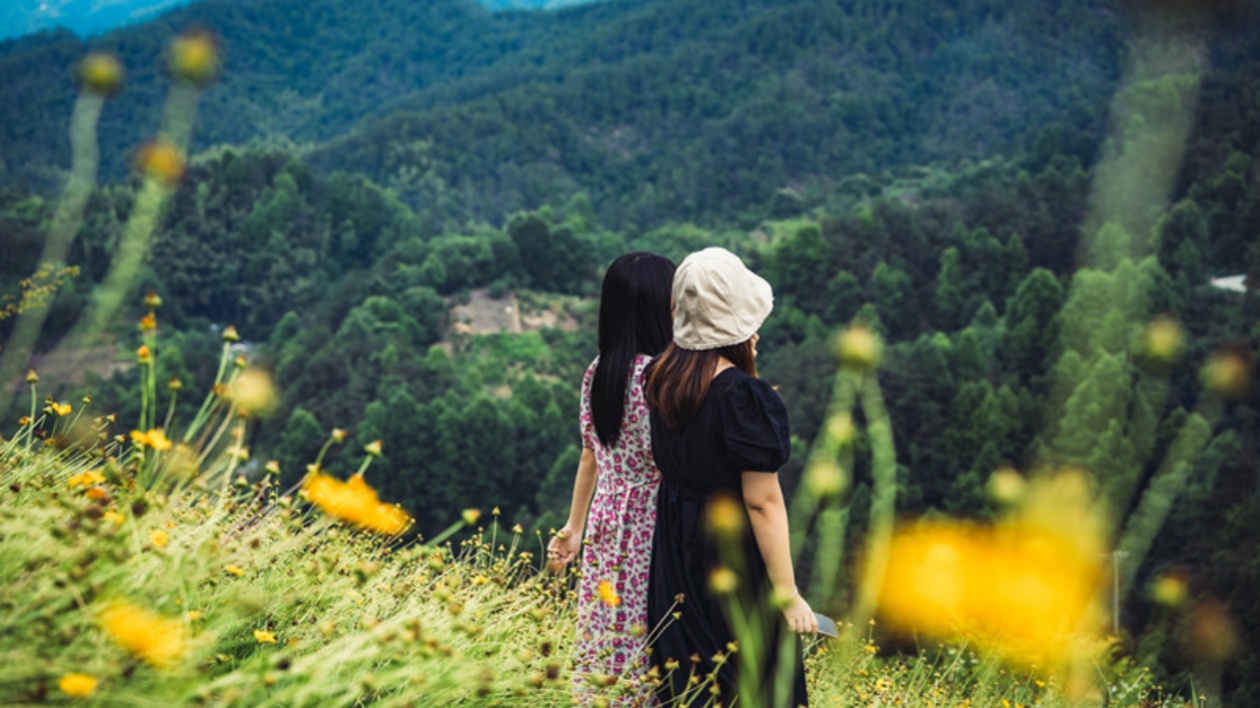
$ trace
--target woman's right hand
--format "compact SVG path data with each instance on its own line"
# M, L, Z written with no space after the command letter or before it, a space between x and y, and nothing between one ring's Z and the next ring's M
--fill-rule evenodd
M583 532L567 525L559 530L551 540L547 548L549 566L553 564L558 564L562 567L568 565L576 558L581 546Z
M783 608L784 617L789 627L795 632L805 634L816 634L819 628L818 620L808 603L799 593L795 593L787 606Z

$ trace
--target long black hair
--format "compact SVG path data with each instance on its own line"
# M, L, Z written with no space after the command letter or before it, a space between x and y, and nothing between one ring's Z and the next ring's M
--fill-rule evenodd
M598 335L599 360L594 373L590 391L592 417L597 437L606 448L615 445L619 436L628 376L635 357L639 354L655 356L663 351L672 340L671 293L675 264L667 258L650 252L634 252L619 257L609 266L603 281L599 314Z

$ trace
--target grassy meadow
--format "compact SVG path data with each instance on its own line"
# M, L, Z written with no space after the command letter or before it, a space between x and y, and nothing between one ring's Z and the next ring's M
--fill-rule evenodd
M183 392L179 385L153 385L154 309L141 322L149 330L140 352L142 419L136 427L94 409L91 399L60 400L55 384L28 373L31 410L0 446L0 561L6 581L0 591L6 626L0 637L0 696L5 704L290 706L311 705L569 705L576 568L557 576L540 566L545 534L528 534L498 510L468 509L449 530L427 541L407 534L410 518L371 491L371 462L381 449L347 450L345 431L333 429L300 488L279 489L277 465L249 459L248 428L274 395L266 378L233 352L231 330L223 346L220 375L193 422L173 425L164 416ZM807 666L815 706L1167 706L1203 704L1166 694L1147 671L1124 658L1103 634L1089 634L1087 651L1011 657L1023 639L1050 646L1060 635L1014 625L994 643L984 640L985 622L974 623L975 635L944 633L915 651L902 642L895 652L880 647L881 627L870 617L842 624L842 638L809 642ZM853 330L839 343L848 382L858 381L869 333ZM932 569L900 552L896 542L886 556L889 583L914 583L913 573ZM597 679L605 688L598 702L616 705L620 685L660 678L642 666L624 676ZM826 467L812 467L793 511L825 499ZM1014 568L1014 581L1044 585L1051 593L1071 593L1072 580ZM356 459L360 471L345 484L321 473L321 465L334 455ZM1051 596L1035 596L1047 606L1006 609L1042 611L1041 625L1083 608L1061 608ZM845 445L845 411L834 421L823 444ZM1088 661L1084 677L1062 661ZM894 604L895 587L880 602ZM1080 571L1052 566L1052 573Z

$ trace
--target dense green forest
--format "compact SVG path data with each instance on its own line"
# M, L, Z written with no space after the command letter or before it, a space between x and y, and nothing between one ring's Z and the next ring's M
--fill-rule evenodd
M66 115L73 97L64 69L89 47L115 51L130 71L128 91L102 116L102 160L107 175L122 175L130 149L155 129L163 83L153 61L170 29L209 26L223 42L225 78L204 97L197 146L254 142L298 145L315 167L359 172L392 189L413 209L494 221L587 190L603 222L647 227L670 218L749 225L773 212L776 189L789 189L809 199L868 189L863 174L930 163L981 159L1015 150L1054 124L1065 131L1051 139L1086 162L1105 116L1101 109L1118 74L1123 11L1095 2L1016 4L979 0L955 4L746 0L742 2L607 2L550 13L491 13L462 0L381 1L353 6L331 0L257 4L206 0L146 25L87 42L65 35L5 58L0 70L19 79L0 88L0 180L55 186L67 153L57 117Z
M1260 518L1256 391L1203 410L1199 366L1223 349L1253 358L1260 335L1260 16L1238 4L1220 17L1174 17L1211 25L1202 78L1171 71L1122 87L1124 67L1135 61L1138 3L857 2L659 1L603 3L546 15L494 14L460 2L202 2L160 20L86 43L65 34L0 46L0 176L1 292L35 271L68 154L62 136L74 96L68 70L90 46L114 49L131 71L126 92L106 107L101 126L104 183L93 194L69 260L83 269L57 293L39 348L50 351L101 282L138 197L139 180L121 177L129 150L153 131L164 86L155 60L173 30L194 24L215 30L227 56L223 80L204 95L191 168L168 205L137 289L161 293L159 381L177 375L189 389L213 381L223 326L234 324L246 340L240 350L275 373L284 401L250 441L257 463L278 459L285 483L295 482L335 426L350 430L349 451L380 438L385 453L370 473L383 497L401 502L429 535L470 506L495 507L543 528L561 521L577 460L577 385L594 352L594 302L602 266L627 249L652 249L676 258L708 244L733 248L776 287L776 310L762 332L760 370L789 404L797 452L783 476L791 487L823 419L834 368L830 336L857 317L889 341L881 373L898 452L898 511L984 517L994 512L984 490L993 470L1065 461L1091 469L1125 519L1184 430L1206 429L1183 490L1138 576L1185 575L1197 595L1224 603L1243 642L1224 679L1231 706L1259 702L1260 564L1251 552ZM1166 198L1103 224L1092 222L1110 167L1168 124L1172 105L1195 106L1182 160ZM1140 586L1121 602L1125 641L1173 682L1194 661L1172 638L1189 619L1155 608ZM116 327L120 373L82 386L132 420L139 297ZM1156 315L1179 319L1188 342L1179 363L1156 376L1133 344ZM487 301L543 322L518 334L464 328L457 307ZM850 538L860 538L870 471L857 455ZM1248 274L1251 287L1241 294L1209 286L1212 276ZM1130 240L1150 243L1146 251L1107 249ZM342 474L354 463L332 456L328 468Z

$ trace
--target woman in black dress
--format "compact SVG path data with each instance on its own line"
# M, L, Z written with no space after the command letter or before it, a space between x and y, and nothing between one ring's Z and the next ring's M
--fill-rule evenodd
M664 680L657 696L667 705L738 705L759 708L807 705L799 642L791 632L817 632L817 620L796 587L791 558L786 507L776 471L789 457L789 433L786 409L774 390L755 376L756 332L772 310L772 292L768 283L745 268L737 255L712 247L687 257L676 271L674 283L674 341L651 366L646 393L651 412L652 453L662 476L658 499L648 604L650 626L662 627L652 644L652 660Z

